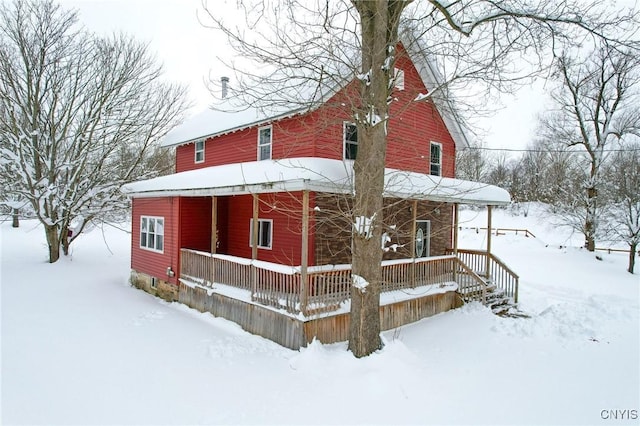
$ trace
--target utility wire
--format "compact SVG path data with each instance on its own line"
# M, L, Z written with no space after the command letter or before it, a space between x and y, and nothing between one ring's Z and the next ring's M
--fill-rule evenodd
M495 151L518 152L522 152L543 153L547 152L564 153L581 153L585 152L581 150L559 149L526 149L504 148L475 147L469 147L465 149L476 150ZM640 148L621 148L619 149L605 149L601 152L636 152L640 151Z

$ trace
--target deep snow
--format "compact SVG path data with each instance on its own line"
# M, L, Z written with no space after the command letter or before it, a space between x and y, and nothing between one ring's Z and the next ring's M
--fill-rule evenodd
M573 246L580 241L549 225L550 219L534 206L527 218L497 209L493 226L529 228L538 238L510 235L493 237L494 252L520 275L521 308L531 314L531 319L500 318L476 303L383 334L385 348L361 361L350 356L345 343L326 345L316 343L296 352L245 332L233 323L162 301L129 286L129 235L114 228L96 229L76 240L71 257L49 266L42 231L33 221L23 221L20 229L11 229L9 221L0 225L1 286L2 424L517 424L638 424L632 413L614 410L640 410L640 303L640 278L625 272L626 255L603 255L603 261ZM460 247L479 248L485 243L485 231L462 230ZM462 210L463 226L486 226L485 211ZM629 420L611 420L612 414Z

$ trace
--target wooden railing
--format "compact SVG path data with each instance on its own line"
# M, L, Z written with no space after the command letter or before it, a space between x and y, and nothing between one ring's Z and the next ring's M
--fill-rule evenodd
M491 231L496 233L494 235L504 235L509 232L517 234L522 234L526 237L530 237L537 238L532 232L527 229L511 228L492 228ZM459 229L468 229L475 230L477 234L481 230L487 230L487 227L466 227L460 226Z
M222 284L248 291L252 301L296 314L301 312L308 315L335 310L350 297L352 279L351 274L351 265L312 266L308 268L306 285L302 287L300 268L286 266L265 262L214 254L186 249L182 248L180 278L206 288L212 288L214 283ZM458 283L460 292L480 300L484 300L486 287L482 278L458 258L452 255L445 256L387 261L382 262L382 281L381 292L387 292L454 281Z
M605 248L599 248L597 247L593 250L598 251L605 251L609 254L614 253L625 253L629 254L631 250L627 249ZM640 256L640 250L638 250L637 253L638 256Z
M516 304L518 301L518 294L519 276L514 272L502 261L493 254L478 250L458 249L457 252L460 260L481 277L487 280L487 285L493 285L504 291L506 295L513 298ZM453 253L453 249L448 249L447 253Z

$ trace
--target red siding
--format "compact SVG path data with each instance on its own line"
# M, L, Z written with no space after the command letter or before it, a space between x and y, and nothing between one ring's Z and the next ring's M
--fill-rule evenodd
M260 194L260 208L259 219L273 219L273 237L271 249L258 248L258 259L288 265L301 265L301 201L302 195L299 193ZM226 254L247 258L251 258L250 235L250 226L253 205L252 196L242 196L228 197L228 209L234 214L229 214L227 225L228 234ZM309 264L313 264L313 251L309 250Z
M426 173L430 173L430 142L442 143L443 153L442 175L450 177L454 177L455 144L440 115L431 102L424 101L414 102L417 95L427 93L417 70L402 48L399 47L396 67L404 71L405 89L394 91L394 101L391 105L390 118L388 131L387 167ZM272 139L272 159L313 156L324 158L343 159L343 122L349 120L353 96L347 95L352 91L357 90L357 85L353 83L332 98L321 108L313 113L284 119L273 124ZM193 143L177 147L176 154L176 168L178 172L199 168L239 162L253 161L257 160L257 132L259 128L255 127L209 139L205 143L205 162L195 164L195 147Z
M175 283L175 278L165 277L168 265L178 272L179 247L209 251L211 235L211 197L169 198L133 199L132 268ZM399 48L396 67L404 71L405 90L395 90L388 131L387 167L430 173L430 141L441 143L443 150L442 176L454 177L455 145L440 115L430 102L413 102L417 95L427 92L415 67ZM272 158L314 157L343 159L343 122L348 121L355 97L348 94L358 88L355 81L327 102L323 107L311 113L280 120L272 125ZM273 238L272 249L258 249L258 259L289 265L299 265L301 261L301 193L261 194L260 218L273 220ZM256 127L208 139L205 143L205 162L195 164L195 147L193 143L176 147L176 172L219 165L257 160L257 128ZM249 226L252 215L252 196L219 197L217 213L219 252L247 258L252 257L249 242ZM161 254L139 248L140 215L165 216L165 251ZM310 231L314 229L314 197L311 193ZM314 250L309 250L309 264L314 265ZM314 235L310 232L309 247L314 247Z
M132 205L132 234L131 267L135 270L167 281L175 284L179 268L178 259L179 255L178 240L179 227L178 223L179 199L171 197L172 198L134 198ZM163 254L144 249L140 247L140 216L164 217L164 247ZM173 277L168 277L166 271L169 266L177 274Z
M219 165L242 162L256 161L258 153L257 148L258 126L213 138L207 139L205 143L205 161L200 163L195 163L195 143L178 146L176 150L176 171L178 172ZM272 159L314 156L314 138L317 130L313 125L313 114L305 116L292 117L272 124Z
M209 252L211 248L211 208L212 202L211 197L182 197L180 200L180 240L179 247Z
M442 176L454 177L455 144L440 115L431 102L415 102L416 95L428 93L414 65L404 53L403 49L398 49L398 56L396 67L404 71L405 79L405 90L397 90L393 93L396 101L392 103L388 138L387 167L430 174L430 142L437 142L442 144L443 154Z

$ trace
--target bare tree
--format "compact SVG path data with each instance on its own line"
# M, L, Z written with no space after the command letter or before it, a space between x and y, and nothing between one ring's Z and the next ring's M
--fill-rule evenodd
M627 272L634 273L636 255L640 241L640 144L636 143L628 145L628 150L620 151L615 153L605 168L604 174L606 182L605 188L610 194L610 201L607 205L605 217L608 237L616 241L622 241L629 245L630 252Z
M352 211L353 277L349 347L356 357L366 356L380 347L379 294L382 255L380 244L382 234L383 182L389 114L411 108L417 100L399 105L391 94L396 80L394 69L401 33L406 50L426 57L431 64L439 61L440 67L431 70L442 77L428 94L418 97L419 101L436 103L445 109L452 101L452 91L456 89L456 104L478 104L479 95L493 89L507 90L549 66L550 46L578 41L593 37L609 40L625 26L637 23L635 14L607 14L596 1L587 3L559 0L504 2L485 0L446 2L434 0L414 2L401 0L301 1L238 0L237 5L244 13L245 22L238 26L236 13L231 23L217 2L211 9L203 0L207 25L224 33L237 54L235 59L227 62L238 83L229 94L244 104L275 113L296 108L309 111L322 103L340 119L348 114L357 126L359 147L355 162L355 198ZM514 61L525 58L530 62L521 69L513 66ZM344 88L342 97L334 97L340 88ZM229 108L229 100L219 107Z
M637 52L600 42L594 50L588 54L586 60L577 54L564 53L557 61L557 70L556 77L560 83L558 89L552 94L557 110L550 113L541 120L547 139L559 141L567 146L582 147L588 158L588 173L583 185L586 196L583 204L585 247L590 251L594 251L598 225L599 191L601 184L601 168L610 149L616 147L615 143L640 132L640 108L637 107L640 77Z
M456 151L456 177L460 179L482 182L486 179L490 160L479 144L478 146L472 146L467 149Z
M153 174L143 168L155 141L175 124L186 105L183 88L161 82L161 69L145 46L123 35L102 39L77 28L77 13L64 10L50 0L16 1L4 2L0 5L0 129L3 136L0 146L0 172L10 194L27 201L44 227L49 248L49 262L59 260L60 247L66 255L70 245L88 223L128 204L118 190L124 183Z

